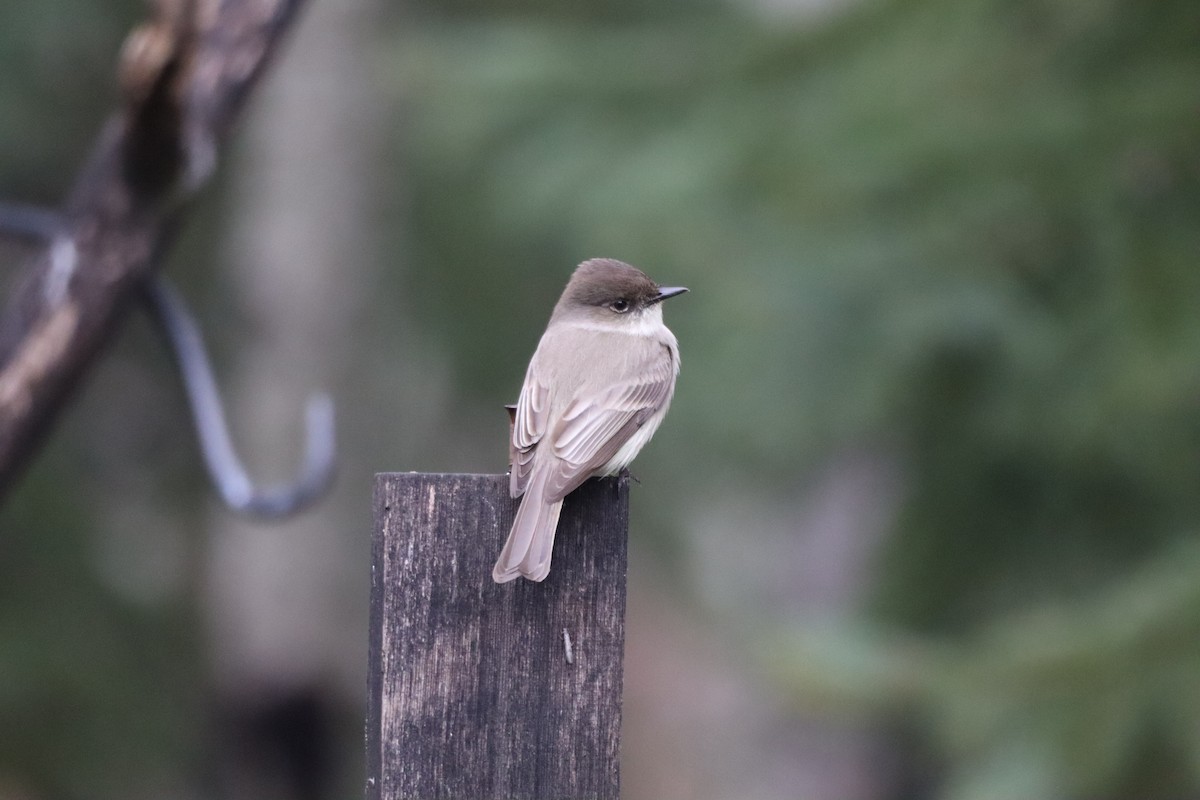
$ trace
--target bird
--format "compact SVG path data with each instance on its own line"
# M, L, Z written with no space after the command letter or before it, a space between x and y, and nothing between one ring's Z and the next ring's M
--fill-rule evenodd
M510 533L495 565L492 580L503 584L520 577L540 583L549 575L554 540L564 498L591 477L612 476L626 468L659 428L671 403L680 366L678 342L662 320L662 301L689 291L683 286L660 286L638 268L611 258L590 258L577 266L563 290L527 369L513 417L510 439L510 495L521 499Z

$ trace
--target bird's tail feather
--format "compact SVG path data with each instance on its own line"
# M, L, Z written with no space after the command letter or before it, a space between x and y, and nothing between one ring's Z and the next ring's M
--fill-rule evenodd
M544 503L540 482L535 479L524 497L516 514L511 531L493 570L493 580L498 583L508 582L520 576L539 582L545 579L549 572L555 535L563 501Z

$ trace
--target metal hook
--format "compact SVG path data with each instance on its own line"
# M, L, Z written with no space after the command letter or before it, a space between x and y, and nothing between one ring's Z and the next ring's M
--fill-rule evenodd
M4 203L0 207L0 231L14 239L25 241L32 244L43 244L53 241L55 237L61 235L65 227L62 215L57 211L38 207Z
M166 335L178 365L191 408L203 456L211 478L226 505L235 510L263 518L280 518L298 512L319 498L330 486L335 468L336 452L333 401L326 393L310 396L306 409L306 448L301 470L296 480L290 485L262 488L254 485L234 449L220 397L198 325L181 297L165 278L159 276L146 282L145 293L151 313Z

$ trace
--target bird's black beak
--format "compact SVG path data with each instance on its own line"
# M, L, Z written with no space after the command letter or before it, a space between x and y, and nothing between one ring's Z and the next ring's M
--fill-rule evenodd
M659 287L658 294L656 297L652 298L651 303L657 303L669 298L676 296L689 291L686 287Z

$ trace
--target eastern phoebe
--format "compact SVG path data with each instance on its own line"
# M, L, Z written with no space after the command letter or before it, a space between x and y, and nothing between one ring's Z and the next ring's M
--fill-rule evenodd
M549 574L554 537L564 497L591 477L613 475L628 465L657 430L670 404L680 363L677 339L663 324L661 301L687 291L684 287L660 287L639 269L612 259L591 259L579 265L568 282L529 365L516 409L511 436L510 495L523 498L508 538L492 573L497 584L519 577L541 582Z

